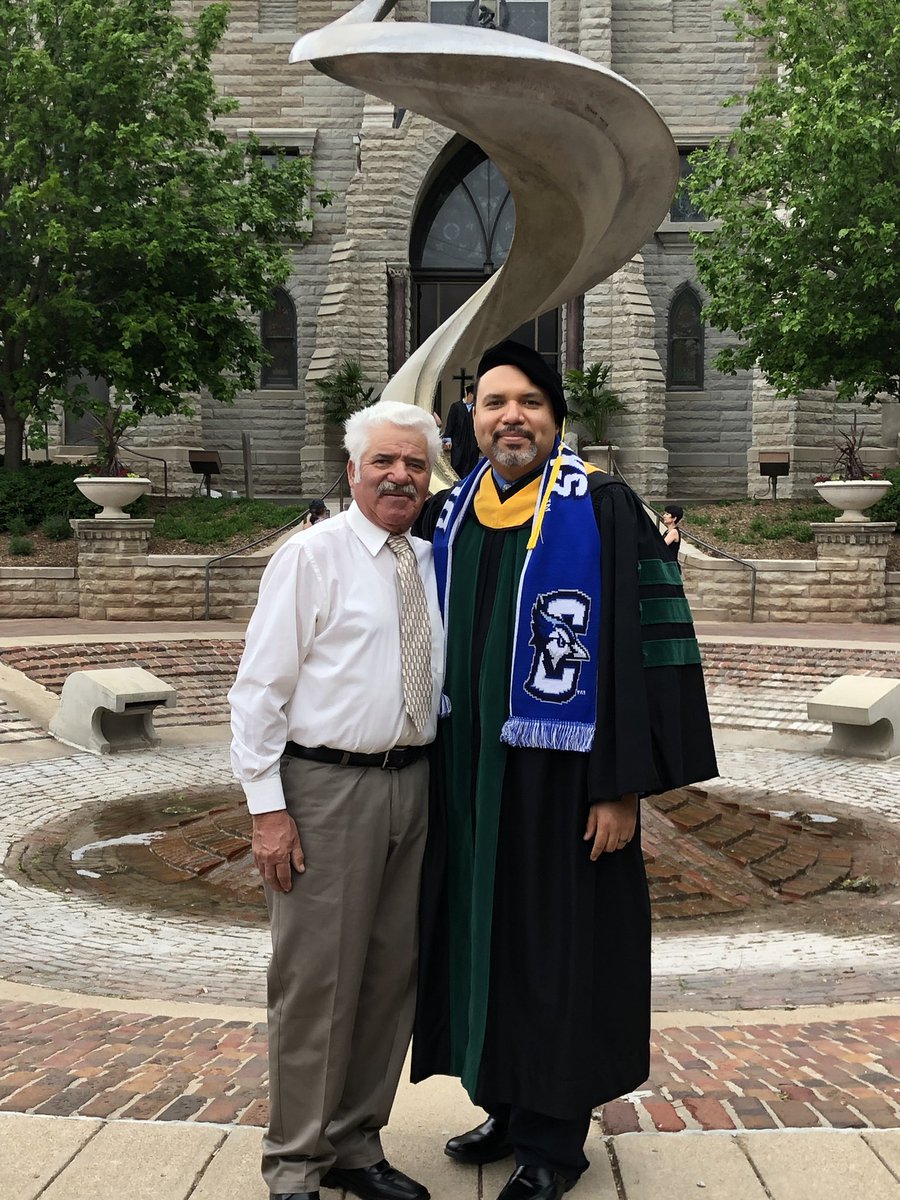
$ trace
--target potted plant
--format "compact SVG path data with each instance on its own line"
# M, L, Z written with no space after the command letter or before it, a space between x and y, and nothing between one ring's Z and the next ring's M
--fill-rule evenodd
M624 411L625 405L608 385L612 364L597 362L586 367L583 371L575 369L567 371L563 379L569 405L569 419L578 423L586 430L587 444L581 448L582 457L610 472L612 468L612 455L616 447L610 445L608 430L610 419L614 414Z
M123 404L109 404L92 410L98 424L95 434L97 454L90 473L75 479L76 487L92 502L101 506L101 511L95 514L95 519L127 519L131 516L123 508L151 489L150 478L131 472L118 456L123 436L140 422L141 416Z
M868 468L862 460L861 451L865 431L858 430L857 417L855 412L849 431L841 433L835 447L838 452L830 473L819 476L813 481L816 490L823 500L842 511L835 522L866 522L865 510L875 504L892 486L891 482L883 477L880 471Z
M348 417L375 402L374 385L365 386L362 366L359 360L349 358L341 361L338 367L328 375L316 381L316 386L322 396L324 404L324 416L327 423L338 428L342 427Z

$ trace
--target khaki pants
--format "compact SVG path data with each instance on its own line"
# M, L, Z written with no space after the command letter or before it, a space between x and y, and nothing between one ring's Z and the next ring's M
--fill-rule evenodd
M263 1176L273 1194L315 1190L330 1165L360 1169L382 1159L380 1131L388 1119L411 1034L415 994L419 879L427 822L428 765L425 759L398 771L330 765L285 756L281 769L288 811L298 824L307 868L287 894L267 889L273 948L268 977L270 1125L263 1143Z

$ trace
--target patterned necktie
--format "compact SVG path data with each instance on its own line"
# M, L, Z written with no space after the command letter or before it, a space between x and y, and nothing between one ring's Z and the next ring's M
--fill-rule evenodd
M401 670L406 711L415 728L421 732L426 726L431 708L433 687L431 657L431 626L424 587L413 548L405 535L392 533L386 541L395 556L400 597Z

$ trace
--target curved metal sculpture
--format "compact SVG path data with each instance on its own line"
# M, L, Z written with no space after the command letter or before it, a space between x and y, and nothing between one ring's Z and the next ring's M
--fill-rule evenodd
M486 28L384 21L397 0L364 0L334 23L300 38L292 48L291 62L309 61L325 75L452 128L480 146L503 173L515 201L516 225L511 249L504 265L408 359L386 386L381 396L432 408L436 388L447 363L463 364L537 315L589 290L629 260L654 233L669 207L678 176L678 154L667 127L641 91L609 69L556 47Z

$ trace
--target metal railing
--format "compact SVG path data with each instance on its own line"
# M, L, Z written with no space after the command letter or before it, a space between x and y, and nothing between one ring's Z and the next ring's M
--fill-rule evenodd
M257 546L268 542L305 520L311 510L308 505L302 512L275 530L267 530L264 534L248 543L211 559L206 563L204 575L204 619L209 621L211 602L211 569L231 557L237 556ZM346 473L342 472L333 482L321 498L324 502L337 488L339 505L342 510L345 496L344 488L347 483Z
M148 460L162 463L163 471L163 494L165 499L168 499L168 467L167 460L161 457L152 455L136 450L129 446L120 443L119 450Z
M702 538L684 529L679 526L679 535L702 549L711 556L720 556L736 563L750 571L749 618L751 624L755 619L755 612L757 577L757 566L750 561L745 560L707 542ZM612 463L614 473L635 492L644 507L655 515L658 521L662 523L662 514L639 493L628 480L614 459Z

